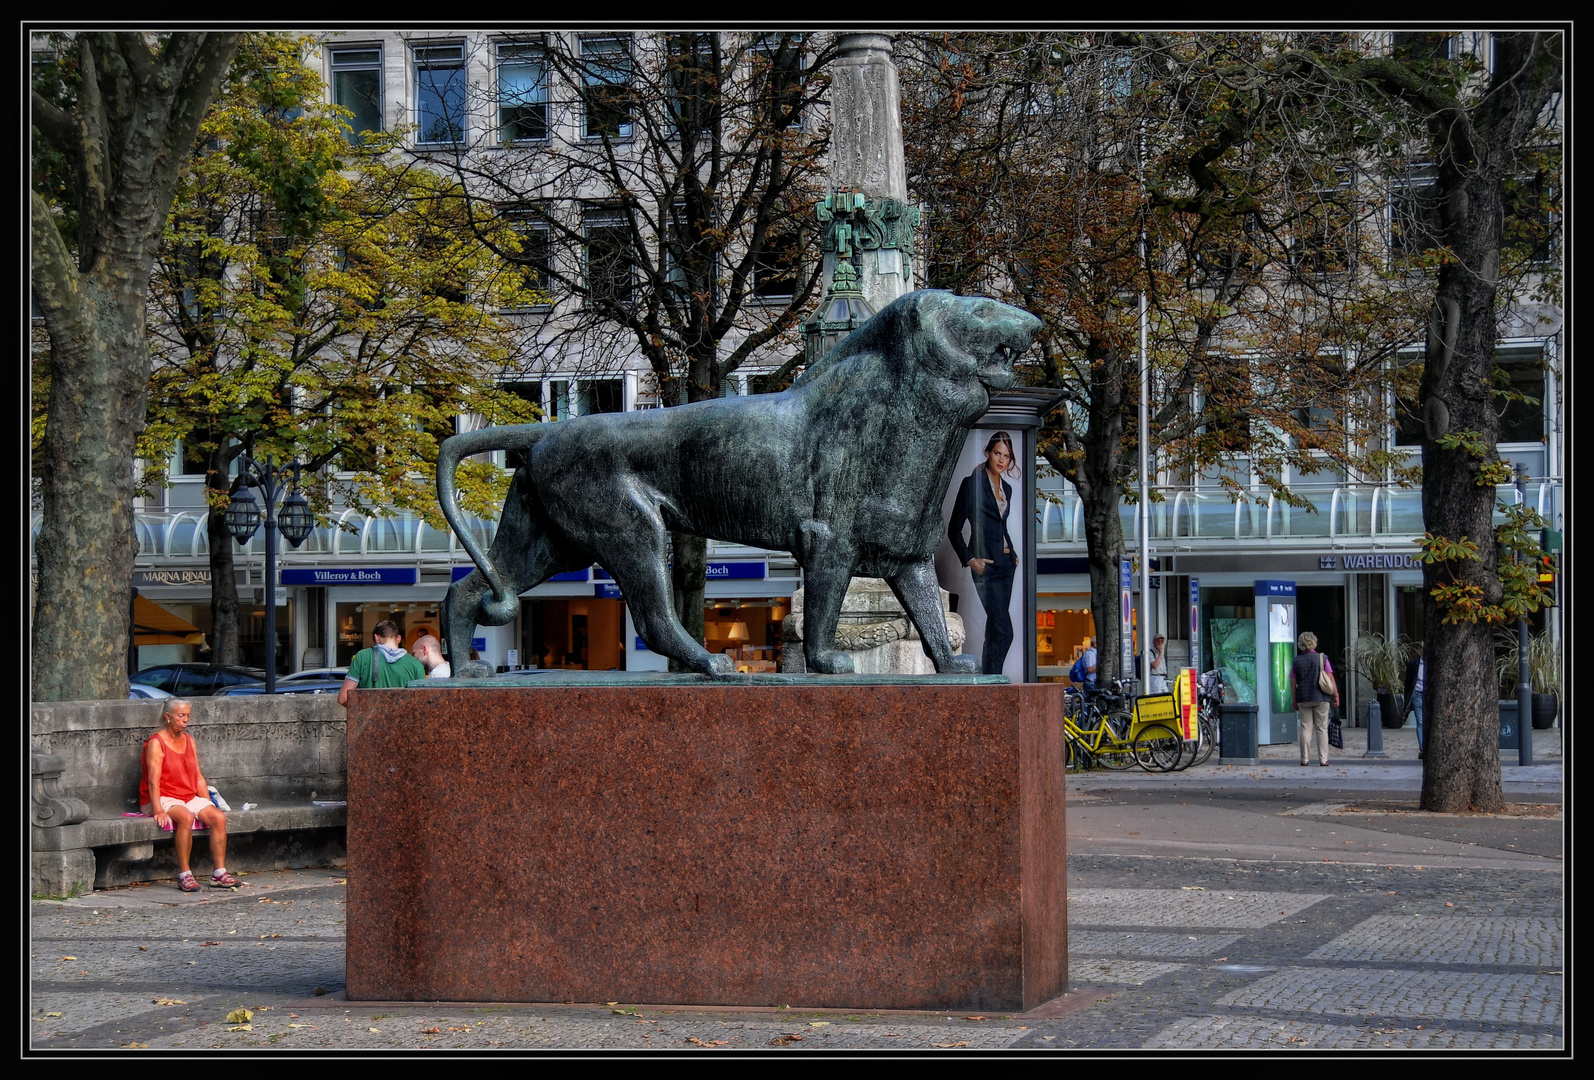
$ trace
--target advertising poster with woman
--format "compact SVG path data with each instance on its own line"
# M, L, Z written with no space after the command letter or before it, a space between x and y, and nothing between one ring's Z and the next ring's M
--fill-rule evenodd
M1015 684L1024 680L1025 644L1020 635L1035 632L1024 620L1023 574L1026 515L1033 514L1032 495L1023 489L1022 454L1025 450L1025 431L975 429L966 444L943 506L948 535L937 551L937 568L941 586L954 594L967 636L962 651L980 658L982 673L1007 675Z

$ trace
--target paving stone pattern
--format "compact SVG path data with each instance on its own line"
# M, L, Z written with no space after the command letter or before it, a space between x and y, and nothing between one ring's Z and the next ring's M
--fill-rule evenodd
M37 903L32 907L30 1034L36 1048L289 1049L452 1047L497 1049L666 1048L698 1052L896 1049L1232 1049L1282 1050L1484 1048L1553 1049L1563 1046L1561 873L1557 871L1428 869L1151 858L1093 854L1070 859L1072 984L1105 997L1058 1018L786 1010L698 1010L609 1005L366 1005L343 1001L344 887L325 874L304 888L270 889L263 874L237 892L183 897L167 886L107 892L70 904ZM226 1022L229 1011L251 1008L248 1024Z

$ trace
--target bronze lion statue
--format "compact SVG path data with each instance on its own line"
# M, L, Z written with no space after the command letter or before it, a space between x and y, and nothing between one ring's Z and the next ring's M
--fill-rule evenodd
M888 305L781 393L718 399L658 410L581 416L559 422L490 428L448 438L440 450L436 479L442 511L478 568L451 586L442 612L455 676L481 676L491 671L465 659L476 626L507 624L519 609L519 594L557 574L599 564L614 577L649 648L706 675L730 673L730 658L710 653L688 634L673 611L668 532L685 531L735 543L791 552L805 574L803 645L809 672L850 672L852 659L834 647L837 621L852 576L883 577L918 630L937 672L979 672L979 659L951 653L932 557L944 531L941 504L967 433L988 408L988 391L1014 384L1014 359L1029 346L1041 322L1029 313L989 299L918 290ZM509 450L518 462L491 549L484 554L461 519L454 474L463 456L500 449Z

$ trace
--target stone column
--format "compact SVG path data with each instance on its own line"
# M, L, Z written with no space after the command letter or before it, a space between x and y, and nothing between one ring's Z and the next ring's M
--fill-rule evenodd
M913 227L919 221L918 211L908 207L898 74L893 59L891 35L884 33L843 33L838 38L839 54L832 64L831 107L832 129L829 168L831 196L821 210L820 219L830 225L825 242L825 274L830 279L837 259L851 254L858 266L863 295L876 312L913 288ZM862 205L843 204L835 192L862 193Z

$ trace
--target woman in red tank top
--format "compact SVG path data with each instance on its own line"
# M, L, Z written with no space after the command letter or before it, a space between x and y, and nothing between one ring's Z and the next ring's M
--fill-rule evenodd
M169 698L163 713L164 726L146 740L139 795L140 803L162 829L172 831L179 874L179 888L188 893L200 889L188 865L194 827L209 827L211 854L215 868L210 884L217 888L235 888L240 882L225 869L226 815L208 799L208 784L199 768L194 740L187 734L192 708L190 702Z

